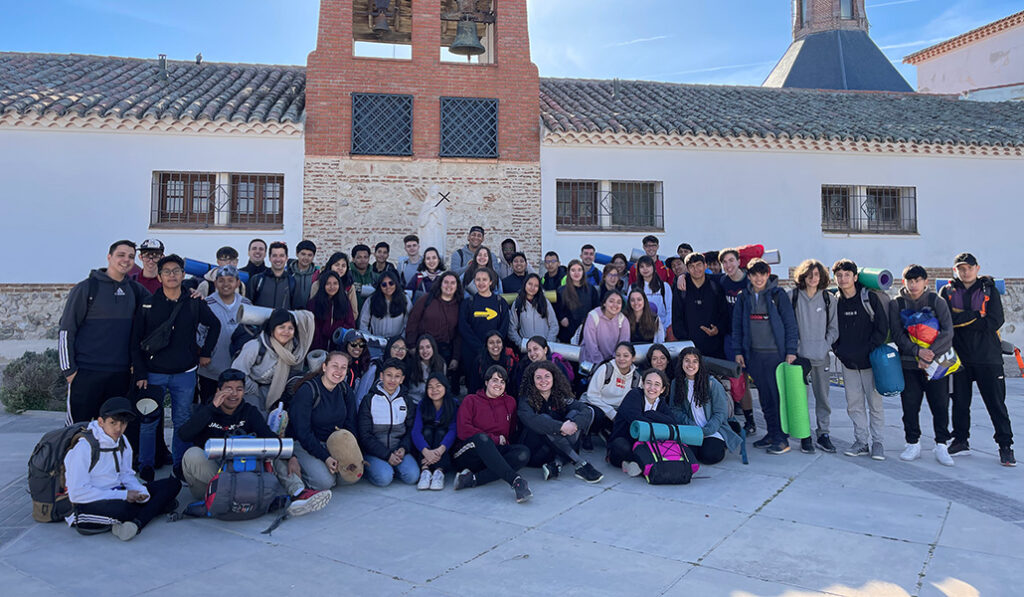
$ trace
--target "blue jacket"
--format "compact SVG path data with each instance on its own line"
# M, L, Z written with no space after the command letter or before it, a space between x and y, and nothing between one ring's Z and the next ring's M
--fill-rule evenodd
M774 279L770 279L765 291L768 299L767 306L769 321L776 344L780 349L779 358L784 359L787 354L797 355L799 339L798 327L790 298L784 290L776 286ZM738 296L732 313L732 332L731 339L733 351L737 354L749 358L751 350L750 345L750 319L754 306L754 296L752 288L749 284Z
M709 378L709 389L712 398L703 407L707 423L702 429L704 438L719 433L725 442L728 449L733 452L739 449L742 442L741 437L734 432L728 423L728 399L723 385L716 379ZM676 381L683 385L681 389L682 393L678 398L673 394L674 401L672 410L678 424L696 426L696 422L691 412L687 396L686 382L684 378Z

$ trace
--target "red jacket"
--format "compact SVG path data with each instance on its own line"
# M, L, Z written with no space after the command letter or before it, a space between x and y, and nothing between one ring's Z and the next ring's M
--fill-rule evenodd
M467 395L460 404L457 416L457 435L459 439L464 441L479 433L486 433L495 444L499 444L499 437L504 436L507 443L511 443L511 434L516 425L517 402L512 396L505 394L497 398L492 399L487 397L485 389L481 389L477 393Z
M674 279L674 275L672 271L667 268L661 260L655 260L655 274L671 287ZM628 275L630 286L636 284L638 278L637 265L634 263L630 268Z

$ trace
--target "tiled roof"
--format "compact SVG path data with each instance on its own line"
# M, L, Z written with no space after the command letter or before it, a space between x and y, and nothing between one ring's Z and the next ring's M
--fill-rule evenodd
M1020 11L1004 18L982 26L957 36L918 51L904 57L903 62L909 64L918 64L924 61L1012 28L1024 25L1024 11Z
M974 145L1024 147L1024 102L990 103L958 100L952 97L911 93L860 92L701 85L632 81L541 78L540 87L541 113L544 126L553 133L578 132L597 132L676 135L706 135L728 137L819 139L833 141Z
M0 53L0 115L11 112L20 114L93 116L126 118L187 119L252 123L284 122L299 123L303 117L305 81L304 67L216 63L197 64L193 61L167 61L167 80L161 79L157 60L79 55L16 53Z
M830 30L811 34L793 42L783 57L766 79L764 86L812 89L912 92L913 88L909 85L865 31L857 30Z

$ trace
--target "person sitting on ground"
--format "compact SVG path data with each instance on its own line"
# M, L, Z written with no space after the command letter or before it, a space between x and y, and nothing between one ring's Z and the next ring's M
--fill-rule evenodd
M627 317L622 313L624 297L616 293L609 293L605 298L601 306L592 310L587 316L584 325L579 357L581 362L600 363L612 357L618 345L623 342L628 342L630 338L630 327Z
M536 335L544 336L548 341L555 341L559 328L554 308L541 291L540 277L536 274L529 274L524 283L510 310L510 318L508 332L508 338L513 347L517 349L521 346L524 340Z
M356 295L355 285L349 267L349 260L347 255L343 252L335 252L330 257L322 270L318 270L314 275L314 279L311 288L311 297L315 298L319 291L321 284L320 280L328 272L333 272L337 274L341 280L342 284L342 294L348 298L354 319L357 316L360 304Z
M405 364L398 359L388 358L382 365L378 382L363 399L359 406L358 422L359 442L366 460L366 478L375 486L382 487L390 485L396 472L403 483L417 484L421 470L412 454L411 429L414 421L413 404L405 397L402 387L405 375Z
M699 462L706 465L715 464L724 459L727 447L731 452L739 449L742 440L727 423L730 416L729 401L725 389L718 380L710 376L700 351L694 347L687 347L681 352L679 360L679 374L674 391L670 398L673 413L678 424L701 427L703 431L703 443L699 446L689 446Z
M459 407L457 418L457 441L453 464L462 469L456 476L453 484L456 491L486 484L501 478L512 487L517 503L523 503L533 496L528 484L517 472L529 461L530 452L527 447L509 442L517 420L517 401L505 392L508 376L506 370L499 366L493 366L484 373L485 387L477 392L466 396Z
M484 387L484 373L491 367L497 365L508 371L513 369L516 363L516 355L514 350L505 346L502 334L495 329L487 333L484 347L474 361L473 366L467 377L467 391L472 393Z
M629 291L627 316L630 326L630 341L634 343L648 344L653 343L661 343L665 341L665 330L660 321L651 308L646 294L640 289L635 287Z
M636 441L630 434L630 426L635 421L672 425L676 424L669 403L669 387L667 375L657 370L648 368L641 376L643 386L631 389L622 400L608 441L607 456L608 462L614 466L620 467L625 474L632 477L638 476L642 471L640 466L633 458L633 447Z
M306 309L314 314L315 327L314 336L311 346L311 350L327 350L330 346L331 340L335 331L340 328L351 329L354 325L354 316L349 299L343 290L343 282L336 272L329 271L317 281L324 286L307 302Z
M340 346L341 351L346 353L349 357L349 371L347 379L347 385L354 389L363 375L369 367L371 362L365 336L358 330L350 329L345 333Z
M428 247L424 252L423 257L418 264L415 274L409 278L405 286L405 290L412 290L410 300L413 304L421 297L429 294L434 283L446 270L445 265L438 250L433 247Z
M320 369L304 376L290 402L288 410L289 416L286 436L295 439L294 456L301 467L302 480L311 488L317 490L328 490L338 485L355 483L361 478L363 457L356 446L358 408L352 391L345 382L348 375L349 358L347 354L335 351L328 354ZM332 454L330 448L334 442L345 444L347 439L354 449L342 459L338 453Z
M425 383L426 396L417 406L411 436L415 456L419 459L421 471L417 489L438 491L444 488L446 471L452 469L451 451L456 438L456 421L458 405L448 386L446 376L435 372L430 374Z
M567 362L563 356L552 352L546 339L541 336L533 336L526 343L525 358L520 358L511 371L509 385L509 394L516 396L520 395L521 388L526 368L533 363L541 361L554 362L571 383L575 376L571 364Z
M182 466L183 476L193 498L198 501L205 499L209 482L217 475L220 465L218 460L208 458L204 449L208 440L244 436L259 438L276 438L258 409L244 400L245 373L230 368L223 371L218 378L218 388L211 402L198 407L181 429L181 438L191 445L185 453ZM288 509L289 515L296 516L323 509L331 499L330 492L319 492L320 486L309 490L299 474L300 468L298 459L294 456L288 459L274 459L273 464L277 479L291 499ZM302 474L308 471L302 467Z
M616 346L613 359L598 366L591 375L587 392L582 396L582 400L593 407L596 416L590 430L592 434L606 434L611 430L619 407L625 395L639 384L638 372L634 364L635 350L632 344L627 341L622 341ZM588 449L589 441L584 441L584 449Z
M518 442L529 448L531 457L527 465L541 468L545 480L557 478L563 465L573 463L576 477L589 483L598 483L604 476L580 455L581 438L587 434L594 417L594 410L574 397L568 380L556 365L545 360L530 364L525 373L526 382L519 398L517 413L522 426Z
M406 381L408 396L415 404L419 404L425 396L427 379L434 374L446 376L447 372L446 364L435 339L429 334L422 334L415 345L415 350L410 352L407 358L409 365L409 374Z
M230 367L246 373L245 400L254 405L263 413L269 412L282 396L289 378L294 374L299 374L312 340L314 323L313 314L307 311L290 312L283 309L275 309L265 323L259 336L245 343Z
M572 343L585 320L588 313L599 305L598 293L594 287L590 285L585 275L582 263L574 259L569 262L567 273L566 283L558 288L555 310L559 326L557 338L561 343Z
M404 333L410 309L408 300L404 292L400 289L398 275L394 270L388 269L383 272L378 280L374 291L370 298L364 305L359 317L358 328L368 334L388 338ZM371 354L376 356L377 348L371 348Z
M133 450L123 435L130 420L134 418L134 410L129 400L123 397L108 398L100 407L99 414L82 432L92 438L82 437L68 451L63 460L68 498L74 507L65 521L83 535L97 534L110 531L123 542L132 539L156 516L173 511L176 507L176 497L181 487L180 481L173 476L150 482L146 487L139 482L132 467ZM98 459L93 460L94 450L99 450Z

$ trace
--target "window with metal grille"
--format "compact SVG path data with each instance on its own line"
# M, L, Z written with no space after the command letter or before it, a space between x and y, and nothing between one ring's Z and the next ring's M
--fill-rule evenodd
M619 182L613 181L611 185L612 215L612 224L616 226L635 228L663 228L663 221L661 210L661 202L660 183L652 182Z
M440 157L494 158L498 157L498 99L442 97L440 101Z
M917 232L916 187L885 187L842 185L823 185L821 193L822 227L823 232L891 234L912 234Z
M352 136L351 153L359 155L376 155L407 156L412 155L413 96L409 95L362 93L352 93Z
M563 228L584 227L598 227L598 203L599 181L556 181L556 226Z
M198 173L194 172L154 172L153 183L151 226L159 228L192 228L196 229L216 227L261 228L280 228L283 224L283 175L275 174Z
M644 231L658 231L664 228L662 183L657 181L557 180L556 185L556 228L564 230L578 229L587 230L621 229Z

